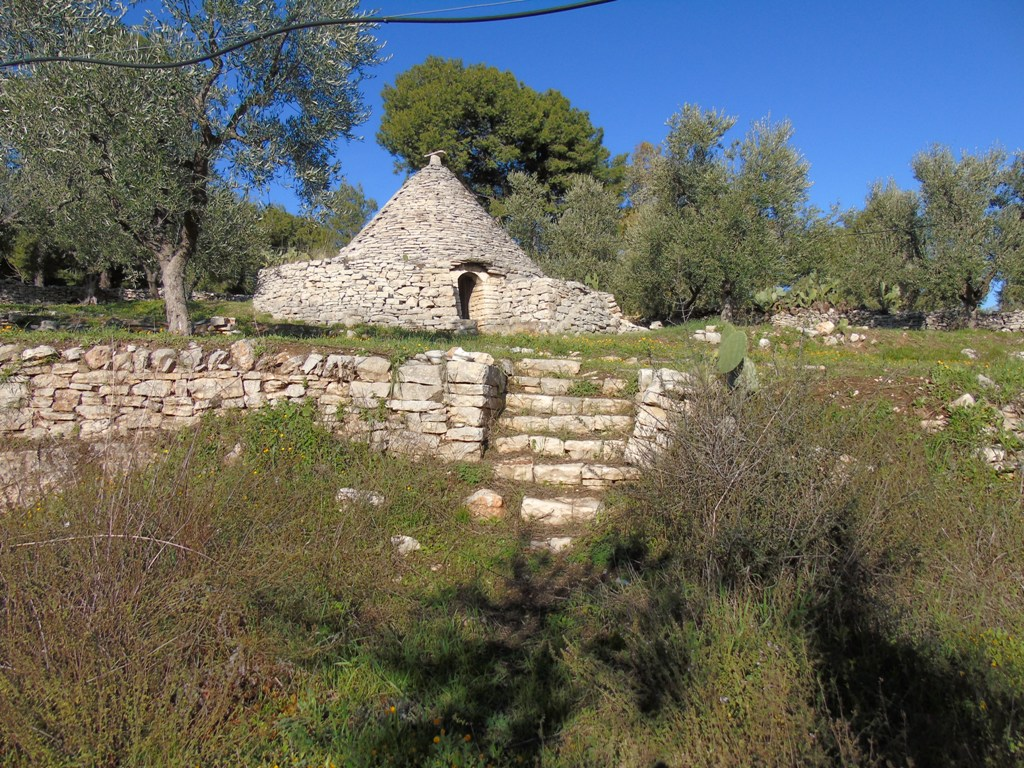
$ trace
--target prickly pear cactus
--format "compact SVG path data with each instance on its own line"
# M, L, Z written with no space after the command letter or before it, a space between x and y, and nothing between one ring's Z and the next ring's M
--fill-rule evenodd
M727 325L723 329L718 355L718 363L717 367L719 374L725 375L731 373L743 363L747 350L747 338L745 332L731 325Z

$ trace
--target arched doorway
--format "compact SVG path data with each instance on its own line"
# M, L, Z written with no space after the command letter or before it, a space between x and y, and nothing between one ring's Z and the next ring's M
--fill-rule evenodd
M471 310L474 308L473 295L478 286L479 279L475 273L471 272L466 272L459 276L458 281L459 307L459 313L460 319L466 320L473 319Z

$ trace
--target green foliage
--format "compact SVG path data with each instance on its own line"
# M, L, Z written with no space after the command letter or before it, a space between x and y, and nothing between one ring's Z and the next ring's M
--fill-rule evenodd
M1020 201L1000 193L1007 177L1005 152L994 148L982 155L962 154L958 161L947 147L936 146L917 155L913 161L915 177L920 182L926 230L927 290L932 301L941 306L958 306L969 315L975 313L1001 269L1012 272L1024 253L1019 235L1021 208Z
M593 127L586 112L576 109L558 91L537 92L517 81L514 75L482 64L465 66L462 61L432 57L397 76L394 84L383 88L384 111L377 139L396 159L396 170L414 171L424 166L426 154L441 149L447 153L446 164L462 177L476 194L500 199L510 192L508 175L514 170L534 174L559 197L569 189L572 174L589 174L601 180L614 181L619 172L609 163L609 154L602 144L602 130Z
M346 26L309 29L280 38L266 38L201 66L165 70L50 65L0 72L0 105L7 117L0 126L0 149L17 157L18 182L40 199L41 208L106 231L118 231L160 268L170 331L181 335L189 332L185 293L187 267L199 254L218 182L263 186L282 170L291 175L305 200L316 198L337 174L331 148L366 116L356 87L365 67L376 62L377 44L366 28ZM246 0L197 5L169 0L137 25L127 26L118 7L102 3L75 3L81 13L69 13L67 3L17 1L1 23L17 30L3 40L4 57L54 52L144 61L182 58L215 49L260 30L308 19L310 15L344 17L354 12L353 0L331 0L314 8L300 2L269 4Z
M598 382L587 379L577 379L572 384L567 391L566 394L571 397L592 397L601 394L601 387Z
M591 176L574 175L569 178L567 192L559 199L554 199L554 193L535 176L519 172L508 174L511 193L499 206L505 228L548 275L584 283L594 289L607 290L612 287L616 265L621 249L619 196L612 189Z
M723 327L721 334L721 340L718 351L717 371L724 376L732 372L744 363L747 351L748 340L746 334L743 330L728 324Z
M820 276L815 270L795 282L785 296L785 304L790 307L800 309L826 309L838 305L841 295L839 282L835 279Z
M644 165L631 173L634 184L630 194L637 204L627 230L627 251L620 282L626 307L649 317L676 319L715 309L726 319L749 304L759 285L780 285L796 255L795 243L803 226L802 211L806 203L808 165L791 145L792 127L787 123L755 122L743 139L726 148L723 141L737 121L722 113L687 104L669 122L670 132L660 153L647 152L638 160Z

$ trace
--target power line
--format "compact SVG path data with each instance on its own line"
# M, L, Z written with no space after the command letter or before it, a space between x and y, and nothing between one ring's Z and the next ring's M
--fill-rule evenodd
M131 69L156 70L186 67L210 60L263 40L301 30L332 26L394 24L462 24L498 22L537 17L582 9L609 3L616 0L585 0L571 4L512 13L485 16L416 18L405 15L375 17L365 16L319 19L291 24L271 29L199 56L184 60L165 62L131 62L97 58L86 56L47 56L23 58L0 63L0 69L46 63L73 63Z

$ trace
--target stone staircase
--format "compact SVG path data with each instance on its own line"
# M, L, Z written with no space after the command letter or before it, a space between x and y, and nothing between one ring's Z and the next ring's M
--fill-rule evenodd
M493 476L525 487L520 514L522 520L534 524L539 537L530 545L557 552L570 544L573 535L592 520L603 506L602 497L610 487L638 478L639 470L624 461L625 446L634 426L635 402L624 395L627 385L623 379L581 375L580 361L569 359L528 359L517 362L509 380L504 412L492 431L485 459L492 462Z

